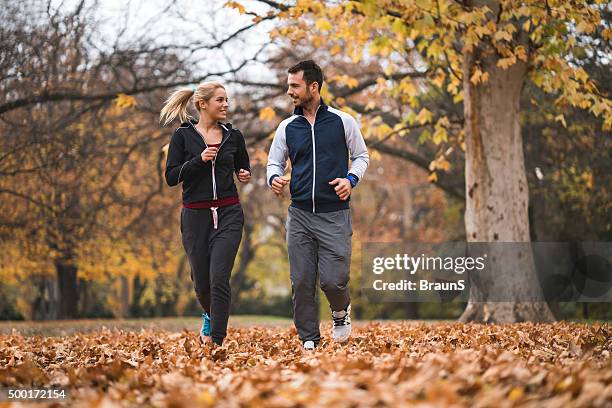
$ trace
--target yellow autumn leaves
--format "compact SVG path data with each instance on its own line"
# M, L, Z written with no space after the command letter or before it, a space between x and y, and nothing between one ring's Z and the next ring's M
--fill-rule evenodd
M117 107L123 109L132 107L136 106L136 101L134 97L135 96L125 94L120 92L115 100L115 103Z

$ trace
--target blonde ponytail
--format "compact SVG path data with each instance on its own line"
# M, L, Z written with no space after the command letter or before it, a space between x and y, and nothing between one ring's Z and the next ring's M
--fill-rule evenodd
M178 118L182 124L190 118L187 108L190 98L194 95L194 103L196 108L199 112L199 103L202 101L208 101L213 95L215 90L219 88L225 89L221 83L215 82L204 82L196 87L179 89L170 95L160 113L160 122L165 126Z
M190 117L187 111L187 106L190 99L194 94L194 89L190 88L183 88L185 89L180 89L172 93L166 102L160 113L160 122L165 126L178 118L182 124L184 122Z

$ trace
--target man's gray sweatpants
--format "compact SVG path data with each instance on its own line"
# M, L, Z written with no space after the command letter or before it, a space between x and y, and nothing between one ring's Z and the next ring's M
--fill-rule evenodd
M313 213L290 206L288 212L288 216L286 225L294 320L301 341L311 340L316 342L320 341L317 287L317 278L333 311L344 310L350 304L350 298L348 285L351 253L352 222L350 209L324 213Z

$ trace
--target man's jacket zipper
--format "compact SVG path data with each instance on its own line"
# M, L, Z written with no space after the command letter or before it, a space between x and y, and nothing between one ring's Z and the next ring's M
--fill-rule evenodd
M321 105L319 105L316 109L313 123L311 125L305 115L299 115L304 117L311 126L311 130L313 158L313 172L312 193L311 195L312 199L312 212L315 213L316 211L315 203L316 171L316 159L315 138L315 134L314 127L316 123L317 114L319 109Z

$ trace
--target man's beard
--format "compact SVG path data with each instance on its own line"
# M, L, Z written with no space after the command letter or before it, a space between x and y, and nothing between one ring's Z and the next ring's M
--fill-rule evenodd
M306 106L308 106L313 100L314 99L312 94L308 89L305 96L303 99L299 99L299 102L297 106L303 108Z

